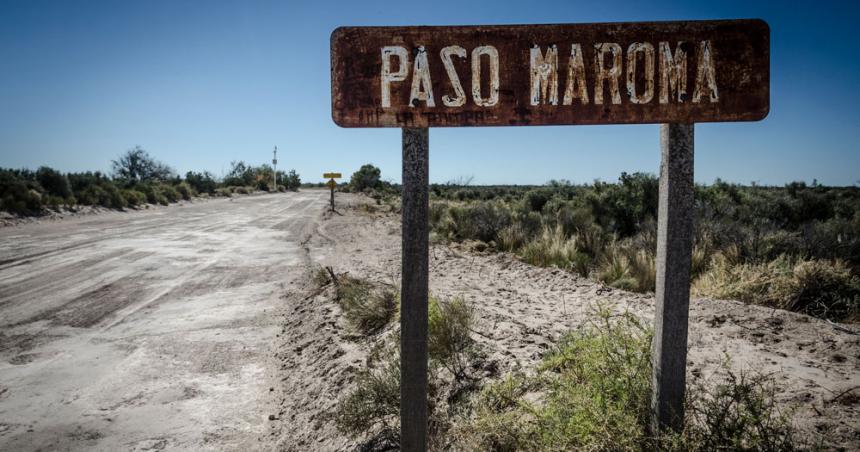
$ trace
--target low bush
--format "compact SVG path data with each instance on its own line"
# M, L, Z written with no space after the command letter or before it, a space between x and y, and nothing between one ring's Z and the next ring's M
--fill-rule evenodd
M72 196L71 186L67 177L63 174L49 167L43 166L36 171L35 176L36 180L45 191L48 194L62 199L69 198Z
M185 182L198 193L207 193L211 194L214 193L218 185L212 174L207 171L201 173L190 171L186 173Z
M121 195L126 201L129 206L133 207L137 207L145 203L146 203L146 195L136 190L126 189L121 190Z
M374 367L360 370L355 377L354 389L341 399L332 414L333 419L339 431L353 437L360 437L374 431L381 432L376 434L387 438L394 443L399 442L400 382L400 361L399 356L392 354Z
M28 182L26 178L21 176L18 172L11 170L0 169L0 208L9 212L21 215L32 215L40 212L42 198L39 192L35 188L36 184Z
M138 189L145 195L147 203L154 204L168 205L168 200L161 189L160 185L152 184L143 184L138 186Z
M187 182L183 182L178 184L174 187L175 189L183 200L189 200L198 194L196 192Z
M158 187L161 193L168 202L169 203L174 203L179 201L182 197L180 193L174 186L163 184Z
M222 187L215 190L215 195L222 197L232 197L233 192L232 191L229 187Z

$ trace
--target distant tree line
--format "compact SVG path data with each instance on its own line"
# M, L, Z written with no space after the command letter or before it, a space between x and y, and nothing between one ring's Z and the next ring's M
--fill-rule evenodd
M231 196L235 194L246 194L256 191L274 191L272 166L267 165L253 166L241 161L232 161L230 172L221 180L207 171L200 172L188 171L183 178L170 166L152 157L146 150L138 146L129 150L111 162L111 175L98 172L63 173L47 166L40 167L36 170L0 168L0 210L20 215L38 215L48 210L73 209L77 206L98 206L116 209L154 204L165 205L199 196ZM301 184L300 176L293 169L288 172L277 171L278 191L297 190Z

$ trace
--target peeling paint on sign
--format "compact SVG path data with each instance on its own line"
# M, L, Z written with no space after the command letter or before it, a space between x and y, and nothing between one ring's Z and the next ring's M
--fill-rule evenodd
M731 20L723 21L443 27L341 27L332 34L332 112L335 123L347 127L409 127L694 122L759 120L765 117L769 109L769 27L762 20Z

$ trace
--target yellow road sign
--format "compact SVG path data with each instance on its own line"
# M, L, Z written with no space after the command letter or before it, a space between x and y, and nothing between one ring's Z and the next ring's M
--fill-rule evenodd
M342 177L341 173L324 173L323 177L329 179L337 179Z
M332 189L334 189L335 188L337 184L334 179L331 179L327 182L327 186Z

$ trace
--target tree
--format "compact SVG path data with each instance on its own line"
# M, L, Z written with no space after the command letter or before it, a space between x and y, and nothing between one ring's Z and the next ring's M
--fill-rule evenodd
M129 150L118 159L112 161L112 168L115 178L123 179L133 184L141 182L162 181L171 178L176 173L172 168L150 156L147 151L139 146L135 146L134 148Z
M254 168L242 161L233 161L230 163L231 168L224 180L224 185L229 186L254 186L256 181Z
M381 170L371 164L365 164L351 176L350 184L354 191L362 191L369 189L379 188L381 185Z
M299 175L294 169L289 171L283 179L283 185L289 190L294 191L298 190L299 186L301 185L301 181Z
M214 193L217 186L217 184L212 174L207 171L200 173L198 172L190 171L186 173L185 181L199 193Z
M72 193L68 178L61 173L47 166L42 166L36 171L35 176L36 180L47 193L51 195L60 197L65 199L71 197Z

